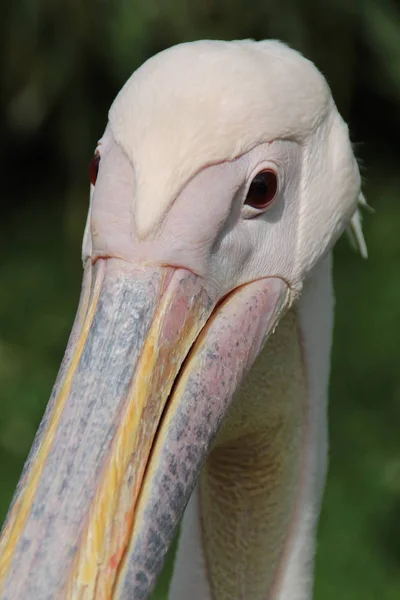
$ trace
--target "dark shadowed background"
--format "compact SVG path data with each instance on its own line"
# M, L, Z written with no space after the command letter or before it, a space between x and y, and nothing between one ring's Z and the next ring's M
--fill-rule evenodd
M331 455L329 476L319 533L316 581L316 600L398 600L400 596L400 367L399 355L400 299L400 185L399 159L400 113L400 7L392 0L125 0L19 0L0 7L0 166L1 172L0 277L0 522L4 517L23 464L50 393L68 337L79 295L81 275L80 246L88 203L88 163L105 126L109 104L132 71L154 53L176 43L201 38L277 38L289 43L314 61L328 79L338 105L349 126L362 169L365 195L376 214L363 214L370 257L365 262L352 251L344 238L335 250L335 277L337 305L330 404ZM169 564L154 598L165 599Z

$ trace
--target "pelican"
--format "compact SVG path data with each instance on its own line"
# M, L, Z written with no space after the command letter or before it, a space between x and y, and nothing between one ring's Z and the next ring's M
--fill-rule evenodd
M131 76L111 106L107 125L91 165L91 200L83 242L84 275L79 307L60 372L9 511L0 542L0 598L9 600L86 599L149 599L184 512L170 593L171 600L306 600L312 597L315 540L327 465L327 391L333 308L330 249L349 225L364 249L358 206L362 200L359 171L349 139L348 128L336 109L327 81L310 61L278 41L201 41L179 45L152 57Z

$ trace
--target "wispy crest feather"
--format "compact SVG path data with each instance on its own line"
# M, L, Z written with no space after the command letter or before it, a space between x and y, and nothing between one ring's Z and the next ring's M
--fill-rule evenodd
M368 251L365 239L362 228L362 220L361 209L364 208L368 209L370 208L367 203L365 198L362 192L361 192L358 199L358 207L351 219L347 231L348 236L350 243L354 249L360 253L363 258L368 258Z

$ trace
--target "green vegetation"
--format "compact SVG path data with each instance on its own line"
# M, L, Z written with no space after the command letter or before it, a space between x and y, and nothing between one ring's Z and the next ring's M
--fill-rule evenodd
M330 406L331 456L329 476L319 534L315 600L397 600L400 596L400 455L399 451L400 393L399 365L400 281L397 264L400 260L400 177L395 164L395 148L400 132L399 106L400 88L400 12L390 0L328 1L266 0L262 2L242 0L205 2L159 1L103 3L93 0L83 3L21 0L12 6L0 26L4 55L0 104L0 145L4 208L0 228L0 522L4 517L56 375L68 337L78 299L81 277L79 248L87 205L86 176L89 157L104 127L108 105L127 75L150 54L178 41L204 37L279 37L305 52L325 71L356 140L365 144L356 151L364 157L365 193L376 214L363 214L370 258L363 262L342 239L334 255L337 305ZM154 598L166 599L169 564Z

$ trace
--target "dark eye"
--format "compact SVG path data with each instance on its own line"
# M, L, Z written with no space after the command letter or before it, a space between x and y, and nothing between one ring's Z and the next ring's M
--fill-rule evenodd
M89 178L92 185L94 186L96 182L98 174L100 159L100 153L96 152L90 163L89 168Z
M251 183L246 197L245 204L257 209L263 209L269 206L275 197L277 192L278 184L276 173L271 170L265 170L256 175Z

